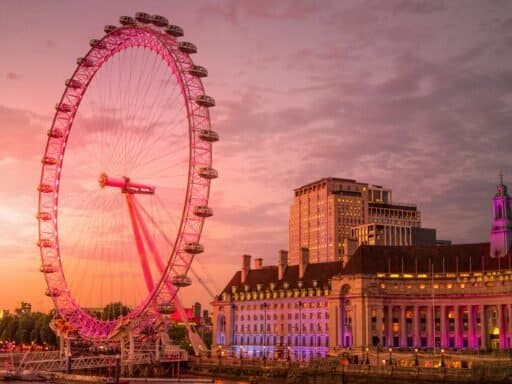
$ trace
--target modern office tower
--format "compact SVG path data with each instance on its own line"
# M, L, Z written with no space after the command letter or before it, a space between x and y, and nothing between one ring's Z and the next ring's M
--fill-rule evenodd
M294 202L290 209L289 228L289 265L298 264L301 247L309 248L310 263L341 260L346 248L346 240L355 240L359 244L412 245L412 228L421 226L421 217L420 213L415 205L408 204L392 203L392 190L376 185L372 185L351 179L337 178L325 178L298 188L294 190Z

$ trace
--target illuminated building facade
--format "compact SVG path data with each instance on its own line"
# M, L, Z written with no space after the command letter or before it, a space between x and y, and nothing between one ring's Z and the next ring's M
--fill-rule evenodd
M264 266L261 258L256 260L251 269L251 256L244 255L241 270L236 273L213 303L213 348L221 348L236 357L306 359L339 353L346 348L375 346L397 348L508 349L512 346L512 252L507 242L512 237L512 227L503 228L503 223L512 220L510 209L510 199L502 182L493 201L493 220L490 243L435 246L380 246L360 245L353 254L343 256L342 261L310 262L308 248L301 248L297 264L289 265L287 251L279 251L278 265Z

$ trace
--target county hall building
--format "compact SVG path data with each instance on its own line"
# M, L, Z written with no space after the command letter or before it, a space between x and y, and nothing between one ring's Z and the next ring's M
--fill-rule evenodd
M337 259L325 261L312 261L309 248L302 246L298 254L296 249L292 264L287 251L279 251L277 265L264 265L262 259L257 257L252 264L250 255L242 256L242 267L231 279L213 303L213 349L237 357L306 359L338 353L348 348L373 346L411 348L502 349L512 348L512 200L501 180L493 200L492 224L489 243L453 245L392 245L370 245L359 242L356 247L345 246ZM363 225L362 219L354 221L355 226ZM414 216L406 216L417 227ZM317 250L323 247L316 242Z

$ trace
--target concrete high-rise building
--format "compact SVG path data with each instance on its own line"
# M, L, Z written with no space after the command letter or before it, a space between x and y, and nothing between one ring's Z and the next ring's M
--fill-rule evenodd
M298 188L294 190L294 202L290 209L289 230L289 265L298 264L302 248L309 248L309 259L311 263L333 261L340 260L347 251L347 240L355 240L358 244L407 245L413 245L412 228L421 227L421 216L416 205L393 203L391 190L377 185L372 185L351 179L337 178L325 178Z

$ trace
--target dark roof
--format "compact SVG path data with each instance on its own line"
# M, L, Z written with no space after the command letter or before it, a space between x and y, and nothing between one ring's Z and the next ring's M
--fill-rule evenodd
M302 281L304 289L313 287L313 280L316 280L319 287L324 287L332 277L339 274L347 275L389 273L404 274L431 274L433 265L433 273L455 273L491 271L503 269L512 269L512 249L504 258L490 258L490 243L437 246L374 246L364 245L359 247L343 269L341 261L308 264ZM289 288L297 288L299 265L287 266L282 280L278 280L278 266L266 266L260 269L253 269L248 272L246 284L250 286L251 290L255 289L257 284L262 284L264 289L268 288L274 282L276 290L282 288L284 283L288 283ZM237 286L238 290L242 290L244 284L241 283L241 271L237 271L222 292L231 293L233 286Z
M294 189L294 191L296 191L325 182L331 181L342 182L349 182L362 184L366 184L368 183L357 182L356 180L352 179L344 178L330 177L326 177L307 184L306 184Z
M505 258L490 258L490 243L480 243L476 244L470 244L439 246L434 245L430 246L360 246L351 258L342 272L344 274L404 273L431 273L433 267L434 273L448 273L490 271L504 269L512 269L512 251Z
M299 265L290 265L287 266L282 280L278 280L278 266L266 266L261 269L251 269L248 274L245 284L241 283L241 271L237 271L222 292L231 293L233 286L237 286L241 290L246 283L254 290L257 284L263 284L264 289L270 286L270 283L276 283L275 289L279 289L283 287L284 283L288 283L288 288L298 288ZM316 280L319 287L326 285L328 280L342 271L342 264L340 260L335 262L311 263L307 265L302 281L302 288L313 288L313 280Z
M416 211L418 207L414 204L398 203L391 204L375 202L369 202L369 207L382 208L394 209L401 210L411 210Z

